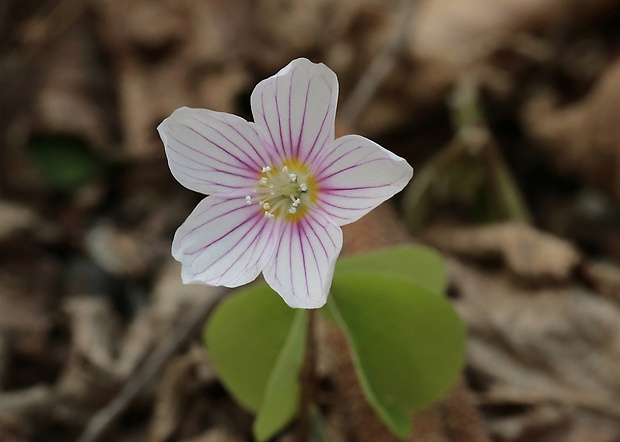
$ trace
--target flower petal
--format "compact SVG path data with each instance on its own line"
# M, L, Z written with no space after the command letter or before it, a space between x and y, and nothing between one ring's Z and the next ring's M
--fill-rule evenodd
M283 224L283 231L280 242L277 246L277 250L263 272L266 281L284 300L292 308L319 308L325 304L331 284L336 260L342 247L342 232L340 228L317 213L310 213L298 222L287 222Z
M261 168L272 162L257 132L254 124L234 115L203 109L192 109L184 107L177 110L159 125L158 130L165 146L166 153L172 174L185 187L204 194L224 194L231 192L243 193L255 186Z
M254 120L260 128L266 142L272 145L280 158L285 159L295 158L302 162L306 161L312 153L320 150L324 145L333 142L335 116L338 94L338 82L335 73L323 64L315 64L304 58L300 58L293 61L275 75L260 82L252 92L251 103Z
M280 234L280 225L264 217L259 205L248 206L243 198L231 199L210 196L202 200L175 234L172 246L172 256L182 263L182 279L185 284L194 283L232 287L236 287L254 280L265 266L273 254Z
M311 166L315 171L319 188L317 206L340 226L356 221L371 210L403 189L413 176L413 169L405 160L366 138L356 135L348 135L338 139L326 150L327 154L317 159Z

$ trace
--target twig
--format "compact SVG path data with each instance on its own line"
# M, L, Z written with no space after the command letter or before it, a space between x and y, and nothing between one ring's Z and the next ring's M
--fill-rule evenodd
M366 108L367 104L376 92L379 86L390 72L394 66L397 56L403 47L406 40L412 19L415 5L415 0L406 0L403 13L403 19L401 25L397 30L389 44L386 45L382 52L378 55L369 68L360 79L343 106L340 114L340 118L345 125L350 128L354 126L360 115Z
M77 442L96 442L139 393L155 376L168 360L183 343L187 341L198 325L204 322L214 307L228 294L228 290L223 288L213 294L208 296L199 305L190 307L183 315L177 327L161 343L138 370L132 375L118 394L109 404L94 415L81 435Z

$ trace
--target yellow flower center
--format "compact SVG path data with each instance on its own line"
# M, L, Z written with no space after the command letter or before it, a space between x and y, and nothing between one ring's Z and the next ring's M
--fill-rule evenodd
M287 160L278 167L267 165L260 171L257 187L253 188L252 195L245 196L246 204L251 205L256 203L261 206L265 217L272 219L279 216L283 216L290 221L296 221L302 218L304 213L314 201L316 194L316 183L305 165L296 160Z

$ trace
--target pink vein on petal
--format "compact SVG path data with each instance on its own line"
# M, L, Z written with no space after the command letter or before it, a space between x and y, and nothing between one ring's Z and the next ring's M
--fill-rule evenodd
M292 241L292 229L293 223L287 223L290 227L290 235L288 236L289 254L289 266L291 270L289 273L290 274L290 278L291 286L293 290L293 294L296 298L297 296L295 292L295 286L293 280L293 274Z
M337 162L346 156L364 147L365 146L359 145L351 150L343 151L340 156L339 156L326 166L324 164L330 157L334 153L336 149L341 149L348 144L355 142L357 140L351 139L345 140L345 142L341 144L337 144L335 148L331 151L326 153L323 157L317 160L317 170L323 171L326 170L332 166ZM338 142L338 140L335 141Z
M304 228L304 232L307 236L306 237L308 241L308 246L310 247L314 260L314 264L316 268L319 277L320 287L323 288L324 286L324 281L323 274L320 270L319 265L319 261L317 257L315 249L313 244L309 237L308 233L307 233ZM307 222L305 227L306 227L311 229L316 239L322 247L327 259L330 259L320 239L312 227L311 223ZM306 286L309 294L309 289L306 277Z
M316 136L312 145L307 151L305 156L304 161L308 161L312 152L314 151L316 147L320 137L324 130L326 121L331 109L331 100L327 105L320 127L316 134ZM310 80L310 83L314 79L314 75ZM326 138L329 134L329 129L326 136Z
M242 206L240 207L236 207L232 209L227 212L220 214L208 220L186 232L183 233L185 234L180 238L183 239L185 238L190 234L194 232L198 229L201 228L207 224L212 222L224 216L246 208L246 206ZM209 208L209 207L205 208L205 209L200 215L204 214L207 210L211 210L216 207L222 204L229 202L231 200L222 200L222 202L217 203Z
M220 236L209 243L201 246L197 249L192 251L185 251L184 254L188 256L193 255L205 250L207 248L220 241L234 232L242 228L246 228L247 230L245 235L236 243L230 249L239 244L237 243L248 235L246 234L257 225L261 219L255 220L254 224L248 228L248 227L245 223L249 222L252 217L250 217L240 224L232 228ZM223 256L228 252L225 252ZM228 212L233 213L234 211Z
M193 118L196 122L216 132L223 138L236 147L247 159L253 163L256 170L260 170L262 166L256 163L256 160L249 155L246 151L235 142L231 140L228 136L224 135L220 130L207 124L207 123L197 119ZM253 169L250 165L243 161L238 157L222 147L211 140L208 140L214 144L245 165L250 169ZM233 126L226 122L223 123L232 129ZM243 136L242 136L245 140L251 146L252 144ZM203 138L208 139L204 135ZM238 131L236 132L241 135Z
M264 87L262 87L260 92L261 100L261 109L262 115L261 115L266 127L268 133L271 139L273 149L274 148L280 157L282 155L279 151L278 147L275 141L275 139L271 130L269 122L266 115L265 108L264 91Z
M299 159L302 142L303 134L305 126L307 108L310 85L310 81L307 83L305 95L303 112L302 117L300 131L297 143L296 150L296 155Z
M258 232L257 231L250 243L253 248L250 257L247 261L252 262L254 258L258 246L259 240L266 227L266 223L263 223ZM261 220L260 216L256 221L236 243L230 248L231 250L238 246L249 234L255 230L254 228ZM231 269L245 254L239 254L239 255L234 262L230 264L226 270L222 272L222 275L220 279L222 279ZM226 252L218 259L222 259L228 252ZM247 253L251 249L248 249L243 253Z
M296 223L295 225L297 229L297 235L299 243L301 258L302 256L302 266L304 274L304 280L306 288L306 292L309 296L310 290L308 282L309 277L308 276L308 272L306 268L306 261L304 251L304 246L301 233L301 228L300 223Z
M219 144L208 138L206 136L190 126L182 126L184 127L202 138L209 143L213 144L221 150L237 160L240 163L247 167L248 170L252 170L252 167L231 152L227 149ZM222 164L226 164L231 166L236 168L236 166L214 157L210 157L213 159L222 163ZM180 142L179 140L175 138L176 142ZM192 149L196 151L198 150Z
M237 132L248 144L257 155L263 163L264 164L259 167L261 168L265 165L267 165L273 159L269 158L265 159L261 153L257 150L253 143L249 141L245 135L241 132L233 125L227 122L225 122L226 125Z
M285 155L286 155L286 150L284 146L284 142L282 130L282 116L280 112L279 106L278 91L278 87L279 79L277 76L274 82L275 83L274 92L274 99L276 111L278 127L280 139L280 145Z
M169 159L169 162L189 171L203 172L212 171L225 174L229 174L229 172L217 169L210 169L191 167L184 164L178 161L173 159ZM203 182L220 185L224 187L239 188L245 188L245 186L233 186L222 184L204 179L202 176L195 176L187 172L181 171L177 171L177 173L180 173L186 176L197 180ZM179 154L180 156L184 155Z
M220 187L231 189L245 189L245 186L234 186L213 181L202 178L204 177L195 176L186 172L178 170L174 173L181 175L186 178L188 182L191 182L195 184L208 184ZM184 167L179 163L175 161L170 160L171 163L179 165L179 167ZM192 170L201 171L205 171L202 169L190 169Z
M297 156L298 146L294 146L292 138L293 138L292 125L293 114L292 105L292 90L293 80L296 69L297 68L293 68L291 72L291 77L289 82L288 101L288 109L289 113L288 117L289 139L291 154L295 153L295 156Z
M229 167L240 170L244 170L237 165L231 164L211 156L204 152L194 148L179 140L173 135L169 135L173 140L187 148L205 157ZM217 169L212 166L204 164L210 168L206 170L212 170L243 178L254 178L250 175L243 175L229 171L225 171L221 169ZM169 146L169 149L178 155L192 162L196 162L196 160L189 157L183 154L175 148ZM247 172L251 172L252 170L248 168Z
M221 260L233 250L239 243L245 239L252 230L252 228L258 223L255 223L251 229L247 230L243 236L231 247L227 250L222 253L218 258L213 260L213 263L216 263ZM203 252L207 248L212 245L218 242L237 229L233 229L227 234L220 238L209 245L202 248L191 254L192 256L193 255L198 252ZM203 255L198 255L191 260L188 264L189 267L192 267L197 259L198 259ZM201 269L195 272L188 272L189 275L195 276L204 272L204 269ZM232 264L229 268L220 275L219 280L223 279L226 274L232 267ZM237 262L240 258L244 256L243 254L239 254L239 257L235 260L233 264ZM185 253L186 256L190 255L189 253Z

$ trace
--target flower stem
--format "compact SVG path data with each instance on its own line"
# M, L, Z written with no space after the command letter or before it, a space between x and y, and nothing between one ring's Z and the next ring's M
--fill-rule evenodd
M300 376L300 385L301 389L300 396L300 417L298 430L299 432L297 440L301 442L310 442L311 426L311 413L316 391L316 358L317 350L316 327L316 314L314 309L309 309L308 316L304 361Z

